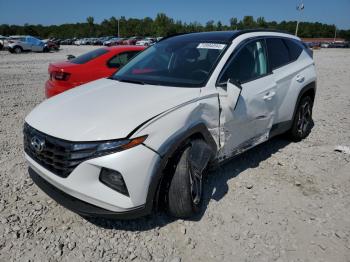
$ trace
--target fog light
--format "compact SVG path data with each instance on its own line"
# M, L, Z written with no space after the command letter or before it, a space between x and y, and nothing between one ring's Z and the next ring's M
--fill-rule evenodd
M122 176L118 171L113 170L106 168L102 168L100 174L99 178L102 183L111 188L115 190L124 195L129 196L129 193L127 189L126 185Z

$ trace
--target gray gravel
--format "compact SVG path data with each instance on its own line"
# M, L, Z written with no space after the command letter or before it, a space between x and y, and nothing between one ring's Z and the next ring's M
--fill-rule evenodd
M22 125L25 117L33 107L44 99L44 83L48 77L47 68L49 62L64 59L67 54L78 55L93 47L69 47L63 46L61 52L45 54L34 53L15 55L0 51L0 255L0 261L165 261L169 262L206 261L350 261L350 154L333 150L338 146L350 146L350 50L324 50L314 51L318 74L318 90L314 112L315 127L307 139L299 143L290 143L282 138L276 138L246 153L210 174L206 181L203 213L192 221L172 220L162 213L133 221L117 221L98 219L88 221L58 205L38 189L29 178L22 150Z

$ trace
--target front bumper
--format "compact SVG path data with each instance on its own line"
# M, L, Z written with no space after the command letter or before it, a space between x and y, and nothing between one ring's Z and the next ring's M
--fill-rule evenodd
M146 215L150 212L145 206L141 206L137 208L130 210L122 212L114 212L91 204L71 196L60 190L49 183L39 175L31 168L29 168L28 171L31 178L36 185L49 196L53 199L58 203L70 210L74 212L83 216L96 217L116 218L123 219L131 219L139 217Z
M151 211L149 202L154 200L147 197L152 183L152 177L158 168L159 159L159 155L142 145L133 148L112 154L88 160L77 166L66 178L56 175L43 167L26 154L24 154L32 170L30 173L34 173L42 179L32 179L40 186L42 184L49 184L51 190L56 192L53 196L47 192L47 194L53 197L57 202L78 213L89 215L95 215L118 216L123 213L127 214L144 209L144 212L140 212L140 215ZM102 183L99 179L100 172L103 167L115 170L121 173L129 192L129 196L125 196ZM57 201L57 195L62 195ZM44 180L45 183L39 182Z

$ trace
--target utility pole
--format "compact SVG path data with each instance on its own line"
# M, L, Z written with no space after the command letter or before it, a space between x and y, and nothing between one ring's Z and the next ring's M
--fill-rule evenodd
M120 18L118 18L118 39L120 36Z
M334 24L335 29L334 38L334 42L336 42L337 32L336 24L335 26Z
M298 34L299 25L301 13L304 9L304 5L302 1L296 8L298 12L299 11L300 12L300 16L298 18L296 27L295 36L299 35Z

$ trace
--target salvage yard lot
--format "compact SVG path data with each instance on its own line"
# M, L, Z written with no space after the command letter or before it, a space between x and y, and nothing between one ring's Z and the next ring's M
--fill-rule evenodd
M124 221L97 219L88 221L58 205L38 189L30 180L22 149L22 126L26 115L44 99L44 84L48 77L47 69L48 63L63 60L69 54L78 55L97 47L85 46L62 46L58 53L32 53L13 55L3 50L0 54L0 261L152 261L350 261L350 154L333 151L337 145L350 146L350 49L322 49L314 52L318 75L318 86L314 108L315 125L309 137L300 143L291 143L282 137L275 138L240 156L209 174L205 186L203 213L193 221L173 220L162 213L132 221Z

